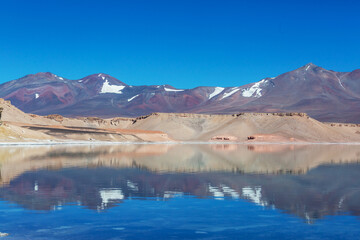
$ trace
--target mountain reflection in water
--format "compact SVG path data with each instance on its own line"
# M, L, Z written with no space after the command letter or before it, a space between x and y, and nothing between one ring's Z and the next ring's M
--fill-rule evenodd
M67 204L76 204L101 212L120 204L126 199L147 199L164 200L191 195L200 198L214 198L218 200L236 200L243 199L268 208L275 208L305 219L309 223L328 215L347 214L356 216L360 215L360 164L360 150L359 146L342 145L211 145L150 145L84 146L71 146L7 147L0 148L0 163L1 179L0 198L28 209L37 210L56 210Z

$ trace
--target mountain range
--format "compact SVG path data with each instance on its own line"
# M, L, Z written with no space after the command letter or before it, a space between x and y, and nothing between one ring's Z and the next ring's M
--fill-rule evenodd
M10 101L14 105L25 112L41 115L58 114L71 117L84 116L93 116L105 118L122 116L127 117L134 117L159 112L203 113L210 114L229 114L243 112L304 112L317 120L329 122L360 123L360 69L349 72L335 72L310 63L297 69L272 78L265 78L258 82L242 86L228 87L198 87L191 89L177 89L169 85L131 86L107 74L101 73L88 76L78 80L70 80L48 72L27 75L19 79L0 84L0 97Z

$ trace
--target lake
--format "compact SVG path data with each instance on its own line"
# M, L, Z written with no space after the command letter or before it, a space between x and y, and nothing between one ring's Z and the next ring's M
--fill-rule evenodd
M360 145L342 145L328 144L301 145L181 144L123 144L119 145L4 146L0 148L0 232L10 234L2 239L192 239L360 239Z

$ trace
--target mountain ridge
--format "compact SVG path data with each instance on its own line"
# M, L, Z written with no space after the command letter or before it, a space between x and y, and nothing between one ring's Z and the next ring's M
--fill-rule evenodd
M66 116L127 117L133 117L145 115L155 112L179 112L217 114L229 114L241 112L305 112L317 120L332 122L360 123L360 68L350 72L336 72L332 70L327 70L312 63L308 63L300 68L281 74L277 77L265 78L257 82L235 87L215 87L203 86L187 89L178 89L170 85L146 85L136 86L130 85L104 73L93 74L77 80L70 80L48 72L42 72L35 74L30 74L18 79L0 85L0 97L10 101L24 112L42 115L59 114Z

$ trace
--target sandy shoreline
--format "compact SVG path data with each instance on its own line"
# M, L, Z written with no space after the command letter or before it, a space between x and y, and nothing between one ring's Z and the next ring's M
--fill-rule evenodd
M214 141L209 142L201 141L187 141L171 142L173 141L165 142L119 142L97 141L66 141L62 142L56 141L42 141L40 142L0 142L0 147L13 146L32 146L55 145L360 145L360 142L212 142Z

